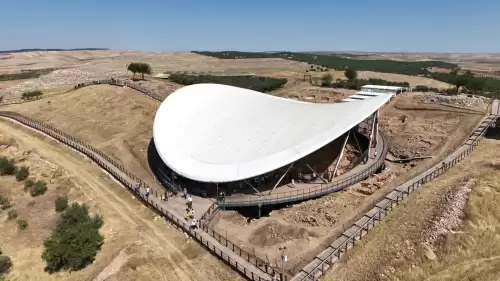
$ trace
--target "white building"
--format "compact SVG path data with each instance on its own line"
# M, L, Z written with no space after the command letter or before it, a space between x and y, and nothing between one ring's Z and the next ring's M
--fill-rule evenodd
M408 92L410 88L397 86L392 86L372 85L366 85L361 87L361 92L374 93L378 93L396 95L403 92ZM370 94L365 94L368 95Z

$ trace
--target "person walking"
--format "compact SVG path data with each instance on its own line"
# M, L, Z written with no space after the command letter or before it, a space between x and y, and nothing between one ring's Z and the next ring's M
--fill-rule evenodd
M146 197L149 198L150 193L150 189L149 185L146 189Z
M192 202L192 198L191 195L188 195L187 199L187 203L186 203L188 208L191 209L192 209L192 204L193 206Z

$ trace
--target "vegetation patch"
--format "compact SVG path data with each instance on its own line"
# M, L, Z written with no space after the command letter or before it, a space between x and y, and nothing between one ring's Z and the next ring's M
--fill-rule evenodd
M3 274L8 273L12 267L13 265L11 258L8 256L3 255L3 253L0 249L0 281L1 279Z
M22 99L29 99L43 95L43 94L44 93L39 90L36 90L32 91L28 91L23 93L22 95Z
M232 77L228 76L197 75L175 74L171 74L169 79L179 84L185 85L189 85L203 83L214 83L234 86L253 90L261 92L269 92L281 88L287 81L287 79L281 78L262 77L254 76L236 76Z
M44 243L45 248L41 258L46 261L46 266L45 270L51 273L63 270L68 270L72 271L82 269L93 262L96 255L103 243L103 237L99 234L99 230L103 223L102 217L98 216L91 217L88 212L88 207L84 204L73 203L67 210L62 213L52 234Z
M13 175L16 173L17 169L14 163L14 160L6 157L0 157L0 175L4 176L5 175Z
M55 199L54 203L56 212L61 212L67 209L68 205L68 198L65 196L59 196Z
M24 230L28 228L28 222L26 220L22 219L18 220L17 219L17 223L20 230Z
M458 65L439 61L432 61L412 62L385 60L361 60L346 58L345 55L331 54L316 54L304 53L282 52L275 52L271 53L263 52L247 52L227 51L217 52L191 51L194 53L202 55L214 57L222 59L237 59L260 58L280 58L319 65L332 69L344 70L350 68L360 70L390 73L396 73L410 75L417 75L430 74L428 68L435 67L450 69L458 68Z
M33 197L37 197L36 196L42 195L47 191L47 187L46 182L42 181L43 180L39 180L35 182L29 188L30 195Z
M5 210L10 208L12 206L9 198L2 195L0 195L0 208L1 210Z
M134 62L131 63L127 65L127 70L132 72L133 74L133 78L135 78L136 73L138 73L142 75L142 79L144 79L144 75L146 74L151 75L152 73L152 69L150 65L146 63Z
M13 210L9 210L8 215L8 220L12 220L16 218L17 218L18 214L17 211L12 209Z
M17 182L18 181L22 181L28 178L29 174L30 174L29 169L29 167L25 166L23 166L18 169L17 168L16 175L15 174Z

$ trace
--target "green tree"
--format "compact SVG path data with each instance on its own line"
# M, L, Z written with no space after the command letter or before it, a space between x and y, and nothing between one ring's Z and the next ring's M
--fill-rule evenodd
M333 78L332 74L328 73L322 76L322 86L330 86L333 80Z
M141 73L142 77L143 80L145 74L151 75L152 73L152 69L150 65L146 63L140 63L139 66L139 73Z
M26 179L29 175L30 174L29 169L27 166L23 166L17 170L16 175L16 180L18 181L22 181Z
M482 91L484 87L486 80L483 78L473 78L464 86L468 89L474 91Z
M98 232L103 223L102 217L98 216L91 217L88 213L88 207L84 204L74 203L62 213L52 234L44 243L45 248L42 254L42 259L46 261L46 266L45 270L51 273L62 270L78 270L82 269L94 261L95 256L100 249L103 242L103 238Z
M54 200L55 208L56 212L61 212L65 210L68 206L68 198L65 196L59 196Z
M460 89L460 87L462 87L468 84L474 77L470 71L468 69L464 74L460 75L455 73L451 80L452 84L455 86L456 90L456 94L458 94Z
M139 63L133 62L131 62L131 63L127 65L127 70L132 72L133 74L133 78L135 78L135 74L139 72Z
M354 81L356 80L358 75L356 70L351 68L348 68L344 73L345 77L350 81Z

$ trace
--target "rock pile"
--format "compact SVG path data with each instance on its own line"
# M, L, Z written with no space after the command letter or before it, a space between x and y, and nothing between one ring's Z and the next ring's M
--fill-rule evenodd
M479 103L487 100L487 98L479 96L471 96L463 95L454 96L442 95L438 93L425 93L425 94L418 96L417 99L422 102L429 103L446 104L458 106L463 107L470 107Z
M60 87L63 86L71 86L93 80L98 80L115 78L117 79L122 78L129 78L130 74L123 71L117 71L100 73L84 71L77 69L60 69L35 79L31 79L19 84L0 91L0 95L6 97L13 97L18 96L27 91L40 90Z
M457 228L461 223L463 215L463 211L467 203L469 193L472 187L475 183L475 179L464 179L465 183L449 192L445 195L439 215L432 220L429 228L424 232L424 245L428 246L432 248L439 238Z

